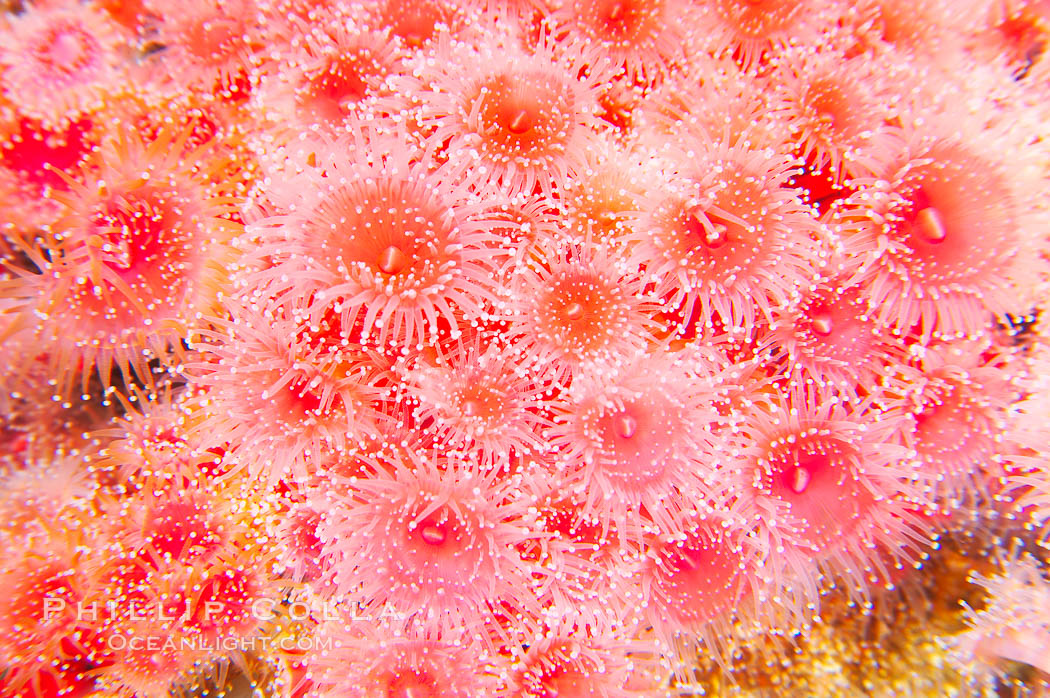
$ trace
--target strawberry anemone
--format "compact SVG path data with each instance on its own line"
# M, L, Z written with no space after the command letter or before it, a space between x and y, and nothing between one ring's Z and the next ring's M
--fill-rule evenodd
M6 540L8 551L0 568L0 578L6 591L0 603L0 628L4 632L0 642L0 656L5 666L17 670L31 668L40 657L58 657L62 645L70 640L78 630L84 628L84 620L78 617L76 605L86 597L88 580L82 561L87 548L76 549L85 542L77 533L64 527L49 530L45 535Z
M278 296L291 292L299 298L313 292L315 301L310 312L316 323L328 311L339 313L346 329L360 322L362 341L411 346L435 342L442 322L457 337L463 326L482 317L495 298L492 277L493 235L487 231L492 221L479 214L480 205L472 201L466 188L450 183L445 173L431 171L432 157L417 158L402 140L377 136L366 145L357 143L359 159L329 163L323 172L305 172L306 181L298 182L301 201L293 214L264 219L256 224L263 239L258 252L279 262L260 272L256 281Z
M202 87L209 90L219 83L241 74L262 42L262 30L256 23L256 3L252 0L189 0L175 4L153 0L146 0L145 5L148 12L161 19L157 27L157 38L166 48L148 57L150 61L158 63L163 69L158 72L179 88Z
M1047 41L1050 36L1050 8L1041 0L1006 0L988 8L987 28L977 36L971 49L982 59L990 63L998 63L1011 70L1014 78L1020 80L1026 77L1034 64L1041 62L1045 56Z
M104 145L92 160L92 176L84 183L69 181L70 191L52 193L64 210L52 229L54 236L42 274L32 278L40 293L34 313L43 320L40 338L48 350L60 393L68 393L78 372L81 377L82 393L94 369L108 387L114 365L129 380L133 373L146 382L152 380L146 362L150 356L164 357L181 349L180 342L199 314L213 307L233 252L229 242L239 226L230 219L234 202L215 193L216 174L226 164L223 157L207 147L183 154L182 149L191 131L169 132L146 144L132 134Z
M898 561L909 556L924 540L924 525L907 511L905 503L916 501L919 489L907 482L908 469L907 450L893 444L907 420L900 411L876 411L863 404L849 413L834 401L821 401L812 390L795 389L776 403L772 413L755 409L740 432L748 445L741 450L741 481L747 483L742 496L756 511L756 535L769 555L771 581L776 589L791 588L813 603L816 599L822 570L844 577L863 595L873 579L888 580L886 560Z
M460 46L437 62L436 73L422 76L431 89L422 92L422 122L431 128L434 143L448 142L449 168L462 180L481 189L496 187L507 194L540 192L549 195L580 170L596 138L598 85L604 71L594 70L580 75L578 67L563 64L545 43L532 54L500 46L485 44L469 51Z
M605 57L631 82L649 83L666 74L688 54L691 46L695 47L695 37L690 36L692 6L680 0L564 0L551 16L557 33L565 32L570 39L591 47L595 55Z
M353 592L366 615L386 619L405 632L451 634L461 629L476 630L508 612L525 625L540 611L532 581L539 568L523 559L519 548L536 537L526 502L512 495L517 484L467 462L449 462L433 453L425 459L410 451L367 477L352 478L334 494L318 533L324 545L324 554L331 556L330 580L337 593Z
M900 0L863 0L845 17L857 40L859 49L873 49L877 52L893 52L912 56L931 63L949 65L953 58L961 57L964 37L971 36L976 32L982 12L972 3L953 0L930 0L920 3L913 3Z
M296 132L317 124L320 128L333 129L341 125L352 112L372 99L383 94L390 75L399 71L401 52L388 34L349 22L344 17L313 21L321 26L304 32L302 46L280 59L276 65L265 65L256 71L259 85L252 97L263 110L272 112L273 120L294 124Z
M676 532L681 515L712 506L724 495L718 489L717 455L719 443L711 429L719 414L711 407L718 393L717 378L699 373L682 358L671 355L666 358L653 357L628 365L612 383L557 403L553 426L548 433L553 446L561 452L557 457L569 487L582 499L581 515L601 522L604 530L614 521L622 536L631 526L654 527L665 533Z
M526 654L516 662L511 677L511 690L507 695L516 698L582 698L586 696L607 696L624 694L631 677L632 665L625 651L627 643L614 640L611 634L588 638L548 633L530 646Z
M56 7L32 7L16 16L7 13L0 31L0 90L5 97L16 102L19 113L49 126L60 125L99 105L107 94L122 87L124 58L122 52L128 37L121 27L91 5L79 3L65 3Z
M610 243L623 236L640 204L645 192L664 184L655 168L649 167L644 155L633 149L621 146L603 137L588 154L586 167L566 184L560 195L567 219L565 227L575 236Z
M45 196L50 190L69 191L68 181L58 173L79 181L84 177L83 169L89 161L92 150L99 145L100 130L92 119L84 118L69 122L61 126L46 126L41 122L25 118L5 120L0 129L0 192L7 210L7 223L16 231L22 232L36 229L54 221L59 211L58 203Z
M918 326L923 337L972 335L988 327L992 315L1014 308L1029 271L1021 254L1031 232L1026 210L1031 192L1020 190L1005 160L982 149L974 139L906 133L897 155L875 176L856 179L857 193L843 200L835 213L846 253L862 261L862 272L873 276L865 288L870 309L880 323L907 330Z
M197 635L211 642L248 638L264 626L266 619L259 608L274 608L285 592L285 582L272 577L272 558L257 549L250 552L238 551L217 558L206 568L196 568L186 583L186 590L193 594L191 611L185 621L187 634Z
M418 405L414 412L417 423L436 434L438 442L445 447L472 454L482 465L494 465L544 451L545 447L539 429L547 423L540 410L545 387L518 367L513 355L495 341L475 337L473 341L459 342L448 352L432 361L421 360L406 370L407 394Z
M880 325L869 310L862 289L846 283L849 274L842 274L826 279L821 279L802 296L796 306L775 311L776 319L760 339L759 352L766 351L776 361L785 361L784 373L815 386L822 395L834 394L854 398L895 374L906 358L904 342L887 327Z
M70 522L78 526L79 517L84 514L97 489L96 483L84 469L82 460L75 452L68 455L59 451L54 453L49 449L38 449L28 444L21 449L19 464L0 464L0 540L42 534L59 522Z
M701 4L705 12L703 19L710 35L711 47L715 52L725 52L733 55L745 69L753 67L770 51L796 43L816 44L822 28L834 25L834 5L826 0L807 2L800 0L708 0Z
M954 381L940 381L940 385L924 390L923 405L914 413L915 427L906 433L906 440L915 450L919 459L917 479L926 484L933 498L954 509L959 501L971 498L982 489L979 484L985 471L995 472L994 467L999 458L1004 416L1001 402L981 393L972 381L959 375Z
M220 433L228 440L231 461L255 477L277 478L289 474L302 479L317 467L323 455L355 448L376 432L377 403L383 396L373 355L357 344L342 341L338 326L328 337L323 326L313 324L288 305L271 304L261 307L243 298L225 302L231 318L212 318L212 328L199 330L197 348L204 360L187 367L204 391L194 402L206 415L194 428L199 434Z
M499 240L498 245L507 262L499 265L501 278L505 280L529 257L535 253L537 245L546 244L564 235L565 228L562 222L562 210L560 201L542 195L528 196L522 194L514 196L492 195L490 206L480 212L480 216L488 220L489 229Z
M941 507L955 510L964 502L980 501L989 495L988 484L1003 477L1002 461L1007 439L1007 416L1009 407L1018 396L1019 388L1011 382L1007 355L987 347L984 342L955 342L946 346L934 345L928 349L922 365L926 380L914 396L915 406L911 412L913 423L903 434L905 444L914 451L917 460L914 478L923 485L925 496ZM1013 408L1016 414L1023 411L1023 402Z
M320 578L325 567L322 551L322 544L317 532L322 519L322 514L307 504L295 504L284 517L276 536L282 543L283 550L280 561L282 569L296 582L313 582Z
M655 318L660 306L646 291L644 283L604 244L590 242L578 245L552 243L536 248L537 254L516 271L509 293L510 336L514 338L514 349L522 355L523 364L551 372L556 380L564 382L572 375L580 375L593 380L602 380L613 375L645 350L661 327Z
M539 528L545 535L529 553L544 560L544 567L555 571L540 596L544 609L544 621L547 627L556 630L573 629L595 633L600 636L637 622L637 591L630 582L639 566L641 545L626 542L642 540L642 530L628 522L629 529L621 534L615 522L605 525L599 520L584 515L580 497L564 488L559 475L549 472L549 468L536 464L526 479L526 495L536 502Z
M455 34L463 30L467 17L462 4L448 0L372 0L369 10L376 25L386 27L407 46L416 49L426 45L449 31Z
M167 388L150 394L138 389L132 390L128 398L118 394L118 399L126 411L108 427L92 432L93 439L103 445L90 464L90 471L96 480L105 487L121 492L133 490L154 478L161 479L173 477L187 466L197 466L199 461L193 451L202 450L202 444L194 443L187 436L191 423L190 413L185 409L185 399L191 392L175 392Z
M670 647L681 649L693 646L700 639L720 662L731 632L734 615L754 597L762 575L760 552L735 526L726 526L730 521L715 517L694 520L683 535L654 540L648 548L646 560L638 577L646 616L658 637ZM676 673L687 674L692 668L688 666L675 666ZM695 651L681 653L687 658Z
M856 175L867 174L892 155L889 121L896 116L897 107L893 93L888 87L889 80L901 80L904 76L895 73L893 63L869 57L847 59L837 53L815 53L795 49L778 56L776 76L777 105L801 157L811 170L826 171L834 186Z
M1004 559L999 562L1000 568L995 575L972 574L968 581L981 587L988 600L983 608L977 609L967 606L965 614L968 629L954 638L950 658L967 672L985 673L994 678L990 684L998 683L998 677L1006 673L1005 664L1012 663L1026 664L1045 674L1049 672L1050 628L1045 611L1050 605L1050 582L1044 562L1029 552L1020 552L1015 544L1013 551L1003 554Z
M796 163L789 158L766 151L753 151L745 145L710 144L701 134L692 145L705 154L699 162L672 161L668 166L678 174L679 186L651 194L643 204L639 219L627 239L632 243L629 254L632 263L645 266L661 292L682 309L685 319L698 312L697 325L710 329L718 318L731 332L751 334L759 314L771 321L773 308L787 305L821 263L815 240L820 228L816 218L787 184Z
M786 151L787 126L779 119L779 104L770 90L766 89L756 76L742 70L728 58L713 58L701 53L680 74L661 83L649 91L637 110L641 141L658 152L670 142L683 150L695 149L694 133L708 133L730 144L746 140L753 150L768 146Z

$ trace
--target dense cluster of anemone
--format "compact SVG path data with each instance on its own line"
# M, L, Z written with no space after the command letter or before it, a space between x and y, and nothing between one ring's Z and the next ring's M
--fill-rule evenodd
M1050 337L1039 313L1050 278L1049 9L1040 0L865 0L341 0L24 0L0 8L0 408L0 585L0 696L186 696L264 663L256 691L283 696L659 696L694 691L698 655L726 668L739 647L758 635L784 644L820 620L822 598L837 589L861 606L914 574L940 532L995 512L1026 530L1033 549L1050 540L1050 467L1046 458ZM968 615L971 630L951 649L961 669L1006 658L1047 672L1048 622L1023 606L1048 603L1048 575L1037 555L1014 553L1000 578L975 578L997 601Z

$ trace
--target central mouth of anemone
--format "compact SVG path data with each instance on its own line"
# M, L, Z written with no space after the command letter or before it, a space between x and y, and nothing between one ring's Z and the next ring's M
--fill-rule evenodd
M564 277L552 280L552 287L547 296L546 306L541 312L548 333L560 343L571 347L576 351L590 351L601 346L618 320L615 298L599 279L586 275Z
M566 319L573 321L583 318L585 313L585 309L583 305L577 301L570 301L565 307L563 312Z
M856 450L847 442L831 437L811 436L803 431L780 442L767 457L765 466L761 470L761 492L788 505L793 519L807 545L818 548L830 545L837 538L848 534L855 529L876 500L854 465L858 455Z
M437 698L441 693L436 680L425 670L418 669L413 671L409 670L396 674L390 678L389 684L385 694L387 698Z
M911 192L909 197L911 205L908 211L903 217L903 226L907 232L907 239L911 242L913 247L927 245L938 245L944 242L948 236L948 229L942 212L931 199L927 191L919 187Z
M462 415L483 422L494 422L507 412L507 405L503 393L493 386L482 383L475 383L454 396Z
M597 19L600 24L600 29L607 38L620 41L628 40L640 34L644 29L647 16L655 14L662 3L658 2L650 3L652 7L647 6L647 2L639 2L635 0L613 0L598 8Z
M400 246L395 245L391 245L386 247L380 252L377 263L379 270L386 275L396 275L405 268L410 260Z
M367 93L367 84L356 68L353 58L364 61L360 58L352 56L350 60L344 58L331 60L310 82L311 93L314 97L328 100L339 108L346 104L359 102Z
M701 243L709 250L716 250L724 246L731 241L743 239L746 233L746 226L744 222L731 214L712 209L705 210L701 207L696 207L686 212L685 225L688 232L700 239Z
M833 317L831 310L822 303L819 303L808 309L805 316L808 320L810 330L815 334L821 337L829 337L835 328Z
M57 28L42 39L41 50L46 53L47 58L46 63L54 68L57 72L61 72L68 76L82 71L92 63L91 57L98 54L99 48L93 45L89 37L78 31L76 27L71 25Z
M630 439L634 437L638 428L638 420L632 415L625 411L613 418L613 430L616 435L623 439Z
M804 495L816 479L818 483L837 468L836 458L831 453L812 452L807 448L796 447L780 455L771 461L771 468L769 488L773 494L789 500L795 496Z
M489 118L485 120L498 130L524 141L532 140L526 136L538 136L538 133L530 133L539 127L542 116L542 100L547 96L541 93L531 93L528 83L509 76L504 76L489 85L489 96L483 108Z
M479 127L486 140L510 151L528 151L549 146L568 126L566 120L571 112L564 86L556 84L551 76L533 71L508 72L492 78L483 84L479 114Z
M536 115L525 108L520 108L515 105L506 105L501 111L501 122L506 129L512 133L519 135L527 133L534 127L536 119Z
M444 543L447 538L447 530L445 525L436 523L437 522L425 522L418 527L419 537L427 544L433 546L439 546Z
M663 487L675 464L673 435L664 433L659 427L660 421L659 409L654 416L652 405L628 405L623 410L607 412L599 418L600 439L604 446L604 453L600 465L601 474L617 487L634 491L640 489L658 489Z
M917 211L912 222L913 230L920 239L930 244L939 244L945 241L947 233L943 217L939 210L933 207L927 207Z

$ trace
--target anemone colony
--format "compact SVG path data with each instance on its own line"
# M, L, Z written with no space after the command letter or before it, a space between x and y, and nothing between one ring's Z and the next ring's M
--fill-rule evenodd
M19 697L216 695L329 696L647 696L692 694L706 687L700 667L725 677L724 691L745 691L732 677L745 655L791 675L791 648L823 633L821 616L840 604L868 614L925 575L942 535L964 535L991 547L990 560L969 579L989 600L960 608L960 628L940 646L965 692L995 685L1013 661L1037 684L1050 668L1050 575L1045 566L1050 490L1047 454L1050 332L1039 313L1049 279L1050 5L1037 0L28 0L3 3L0 31L0 338L0 545L0 694ZM781 677L758 692L793 695Z

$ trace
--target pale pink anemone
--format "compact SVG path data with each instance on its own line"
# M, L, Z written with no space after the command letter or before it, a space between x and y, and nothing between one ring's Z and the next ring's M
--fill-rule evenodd
M956 636L950 644L950 658L964 672L995 683L994 678L1005 673L1004 661L1026 664L1044 673L1050 673L1050 588L1045 564L1029 553L1019 553L1016 544L1014 550L1003 555L1002 568L996 575L972 574L970 581L984 589L989 602L980 610L966 606L968 630Z
M972 335L989 326L993 315L1016 309L1026 296L1025 287L1036 263L1023 254L1035 240L1039 209L1028 208L1033 197L1042 197L1009 165L1005 155L988 149L994 138L972 139L942 123L932 127L905 131L895 157L873 176L856 179L857 192L842 201L831 217L841 235L845 252L861 261L860 273L870 276L864 287L869 306L879 322L907 331L915 328L926 341L934 334L945 337Z
M1050 35L1050 8L1044 0L1003 0L988 4L984 18L968 45L968 51L979 61L1008 71L1015 79L1024 80L1035 66L1045 62L1047 40Z
M433 143L447 143L448 168L458 179L480 190L497 189L509 194L541 192L548 195L565 184L570 177L580 172L597 137L598 88L606 71L594 70L581 73L578 66L561 59L551 46L543 42L532 54L514 46L485 43L475 46L454 43L421 71L420 84L407 85L417 91L420 117Z
M828 266L837 267L837 273L820 275L795 304L775 310L773 322L759 332L758 353L767 355L777 370L799 382L814 385L821 396L838 395L848 399L856 399L879 385L894 384L897 392L907 389L902 383L914 377L911 371L906 379L901 375L907 358L907 347L902 337L890 327L881 324L869 309L862 286L848 284L853 275L849 270L854 265L839 259Z
M184 0L174 3L163 0L146 0L146 8L160 20L156 26L156 40L165 48L148 56L147 60L155 68L151 75L159 85L183 89L201 88L205 90L229 85L229 81L239 78L251 64L254 54L262 48L265 35L254 0Z
M131 37L104 13L87 4L70 2L50 8L30 7L17 16L7 14L0 28L0 88L5 99L12 100L21 114L50 126L62 124L102 105L107 96L122 89L128 77L124 65Z
M637 668L629 652L643 648L642 644L611 632L586 636L579 634L548 632L538 638L530 639L527 652L512 664L507 697L512 698L584 698L590 696L605 698L635 695L665 695L655 678L641 686L637 679L644 675L644 667Z
M754 68L770 53L789 45L799 43L817 45L829 27L834 27L843 9L829 0L765 0L759 3L752 0L702 0L699 4L703 25L707 30L709 46L713 53L731 55L746 69Z
M906 79L902 69L894 63L869 56L848 59L838 52L815 53L804 49L784 51L775 61L776 68L770 78L770 85L776 97L772 100L800 156L811 170L826 171L834 185L860 174L867 174L893 154L894 139L886 136L894 131L890 125L899 113L898 97L892 87L894 79L899 82Z
M542 408L547 384L528 373L521 365L519 357L501 345L498 339L475 337L470 340L455 342L451 350L431 358L420 358L397 369L406 381L405 402L414 405L415 418L420 427L433 433L442 448L473 455L481 465L505 464L548 450L540 431L548 422Z
M295 47L253 69L253 78L258 84L252 94L253 104L275 124L273 130L289 129L286 139L293 139L302 131L314 129L337 134L352 113L366 110L376 99L389 93L391 76L401 72L405 52L388 33L336 12L314 18L310 23L296 23L292 25L301 36Z
M742 143L754 150L770 147L786 152L790 132L786 123L780 118L783 110L775 93L765 88L765 84L756 76L743 70L727 57L713 58L703 53L693 57L685 68L652 89L636 110L636 131L641 145L659 151L669 141L684 150L696 150L695 133L710 134L710 138L734 145Z
M677 175L675 187L648 196L628 238L628 258L633 264L643 265L659 291L680 307L685 318L698 311L698 325L709 329L719 322L732 333L751 336L759 318L772 320L772 309L794 301L805 280L821 267L820 248L814 243L821 228L813 213L787 184L797 164L792 158L769 151L753 151L744 142L733 146L712 142L700 131L690 140L690 150L680 151L667 143L669 169Z
M435 342L442 328L456 338L465 326L483 317L496 298L493 276L497 238L488 231L489 218L478 214L484 209L464 186L451 182L447 170L434 171L433 154L416 152L399 132L363 134L368 128L357 122L351 129L352 139L338 145L360 157L335 163L332 152L320 156L321 167L309 168L294 179L301 195L288 203L291 213L260 219L250 229L262 239L254 254L272 261L248 281L276 296L312 297L310 315L316 321L329 310L340 315L343 328L360 324L362 339L384 345L421 345Z
M588 153L585 166L577 176L568 181L559 193L560 203L564 210L562 227L564 234L575 238L615 244L629 232L631 222L648 192L666 185L664 176L648 157L648 153L632 144L622 144L610 137L602 136Z
M966 37L973 34L979 23L981 14L973 0L927 0L918 3L905 0L861 0L851 12L844 15L845 25L856 40L855 52L872 51L879 53L893 53L910 56L919 63L936 64L946 69L959 63Z
M755 534L767 556L769 581L776 590L788 589L810 604L818 598L821 576L826 572L849 583L851 593L869 594L870 578L888 580L890 567L914 556L926 539L925 524L911 512L909 504L918 499L920 490L908 480L912 467L907 449L895 444L907 421L900 407L879 410L869 401L848 410L833 400L821 402L813 390L796 387L779 397L770 413L761 408L751 410L749 420L740 426L739 469L743 500L755 510Z
M570 43L578 43L590 47L594 55L610 61L629 83L650 84L672 72L692 53L698 50L697 25L694 6L681 0L560 0L550 16L553 34L566 36Z
M562 486L561 479L547 464L533 464L523 482L525 495L536 503L539 529L547 536L530 546L527 554L541 560L545 568L554 571L540 596L545 626L553 630L586 632L601 635L637 626L640 621L637 605L638 596L632 582L640 566L642 546L628 541L641 541L644 533L635 522L625 521L623 532L615 521L604 523L585 514L579 497Z
M652 539L647 547L644 565L634 579L640 589L643 611L656 637L679 658L672 667L677 675L687 680L692 669L690 656L695 656L697 642L701 643L716 662L725 662L734 633L732 628L738 617L753 611L764 581L762 550L746 535L743 509L735 505L714 514L693 519L682 534Z
M6 553L0 567L0 580L6 592L0 600L0 658L6 666L27 666L29 657L54 656L64 638L72 639L76 630L85 628L85 621L77 615L76 604L84 600L88 590L89 577L81 560L86 549L77 550L85 542L83 536L67 523L29 535L4 538Z
M1010 406L1021 394L1021 389L1011 377L1019 365L1006 350L983 339L933 344L927 348L921 364L922 377L916 379L910 399L912 424L903 431L904 443L915 452L916 464L913 478L924 488L923 501L949 512L958 510L964 503L987 502L993 497L988 485L1004 477L1003 453L1013 449L1006 439Z
M564 384L573 376L600 382L614 375L646 352L662 328L656 317L662 305L647 292L644 281L612 250L600 243L550 242L537 246L526 262L516 269L507 292L506 313L513 350L521 355L521 364L550 374L553 380Z
M719 506L725 497L719 471L721 439L713 432L719 416L713 405L721 396L718 369L691 352L685 351L679 355L649 356L626 365L617 377L594 388L571 390L566 399L553 402L554 424L548 433L565 487L579 499L581 517L599 522L605 532L613 522L622 539L633 529L659 531L666 534L677 532L681 518Z
M526 501L514 496L518 482L489 469L482 469L467 461L451 461L433 452L417 454L409 450L368 476L351 478L328 495L330 501L318 531L326 554L331 556L330 579L336 594L353 594L363 612L376 618L388 617L392 625L406 632L433 632L445 635L459 628L485 636L484 642L492 644L498 634L498 619L506 615L526 625L538 618L540 609L537 594L544 576L540 568L522 557L523 546L540 537Z
M311 474L326 455L361 448L365 440L377 433L378 405L385 394L380 382L383 367L361 345L340 342L338 327L333 340L290 307L275 304L257 305L249 297L226 301L229 318L210 318L212 328L199 330L196 346L202 358L187 369L205 389L193 402L206 415L196 428L202 434L213 430L224 435L237 468L246 468L252 476L274 479L293 475L301 480Z
M487 222L490 232L498 238L498 266L501 286L505 286L516 275L516 271L546 245L555 240L564 239L570 230L564 221L565 215L563 200L540 194L529 195L519 194L511 196L497 193L483 198L489 205L478 212L478 216Z

